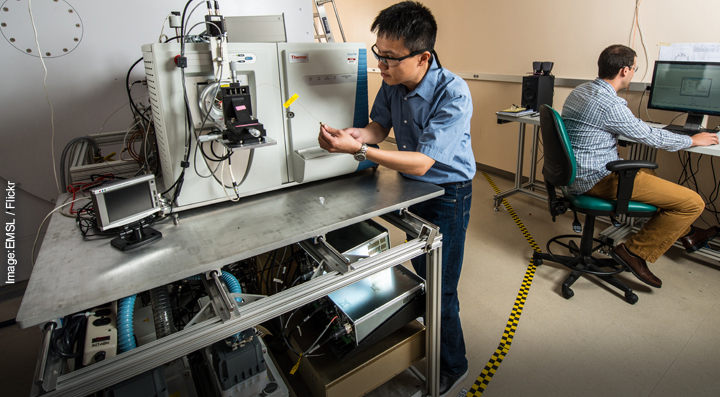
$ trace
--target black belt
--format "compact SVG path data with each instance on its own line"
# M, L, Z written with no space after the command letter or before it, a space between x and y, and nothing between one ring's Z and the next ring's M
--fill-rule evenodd
M438 184L438 186L443 187L448 187L453 186L459 184L465 184L471 182L471 180L465 180L467 181L455 182L448 183L442 184Z

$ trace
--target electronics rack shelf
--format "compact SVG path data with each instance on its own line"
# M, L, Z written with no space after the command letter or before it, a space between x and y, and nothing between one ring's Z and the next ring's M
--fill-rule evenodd
M104 240L83 242L73 220L57 214L53 215L17 317L20 327L40 326L66 315L194 275L211 271L228 264L314 237L379 215L404 231L421 232L421 226L413 216L398 214L398 210L443 194L438 186L404 178L396 172L381 168L246 198L239 203L226 203L182 212L178 227L171 222L156 225L165 237L158 243L124 253L113 249ZM439 383L439 307L441 236L432 232L365 260L353 270L342 275L332 272L277 294L240 307L237 316L224 322L219 318L205 322L75 372L50 378L49 396L86 395L153 368L308 303L374 273L422 254L428 255L429 268L426 289L427 304L426 351L429 377L427 383L430 395L437 395ZM51 361L42 350L38 366L38 375L52 374Z

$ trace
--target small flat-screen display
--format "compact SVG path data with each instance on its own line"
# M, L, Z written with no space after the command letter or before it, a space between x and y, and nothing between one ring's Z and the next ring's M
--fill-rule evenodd
M104 194L105 200L105 204L107 211L109 223L115 222L134 215L154 208L151 191L147 183L132 185L117 190L109 191Z
M123 226L140 220L160 210L154 175L144 175L138 177L117 181L92 189L92 198L98 227L102 230Z

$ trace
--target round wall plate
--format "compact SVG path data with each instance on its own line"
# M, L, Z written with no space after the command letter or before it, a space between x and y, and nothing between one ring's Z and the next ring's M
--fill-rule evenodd
M62 0L36 0L31 3L31 9L42 56L48 58L53 58L67 55L80 45L83 36L84 26L77 10L66 1ZM21 52L27 55L38 57L38 47L28 7L28 0L6 0L0 7L0 31L7 42Z

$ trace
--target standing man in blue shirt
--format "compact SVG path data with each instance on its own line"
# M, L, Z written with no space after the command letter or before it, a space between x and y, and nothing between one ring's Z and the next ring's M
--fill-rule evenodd
M457 288L462 266L465 237L468 224L472 193L472 179L476 171L476 165L471 146L470 128L473 109L468 85L460 78L442 67L434 50L437 26L431 11L418 2L404 1L381 11L372 24L371 30L378 36L372 50L377 60L383 82L375 100L370 116L373 121L364 128L337 129L323 125L319 137L320 146L329 152L353 154L358 161L366 159L402 173L405 177L436 184L446 189L444 195L410 207L410 211L438 226L443 236L442 259L442 274L440 392L444 396L467 377L468 366L462 329L460 321ZM382 142L388 135L393 127L398 150L384 150L366 146ZM422 278L426 276L425 259L423 255L411 261L416 271Z
M674 151L695 146L718 145L718 134L702 132L692 136L679 135L663 129L652 128L633 115L625 100L618 96L617 92L628 87L637 69L635 50L623 45L612 45L602 52L598 61L598 78L575 88L568 97L563 108L562 115L577 162L577 173L575 181L569 188L571 193L607 199L616 199L619 176L605 169L607 163L620 159L617 150L618 137L621 135L651 147ZM701 197L694 191L658 177L650 170L642 170L636 175L631 200L650 204L659 208L658 212L635 234L624 243L617 245L611 253L614 260L627 266L638 279L653 287L660 288L663 282L648 269L646 261L654 262L662 255L679 239L688 252L694 252L720 233L720 228L714 226L708 229L693 228L692 224L703 212L705 205Z

